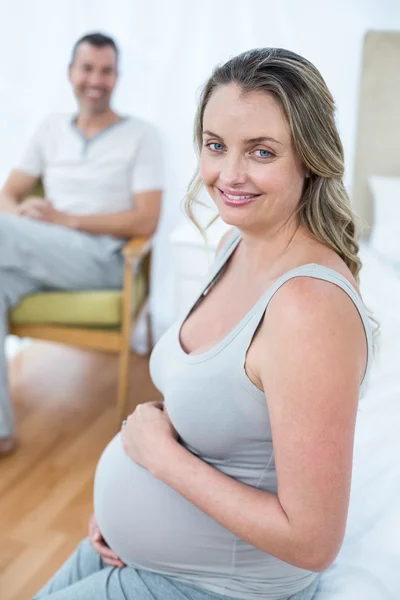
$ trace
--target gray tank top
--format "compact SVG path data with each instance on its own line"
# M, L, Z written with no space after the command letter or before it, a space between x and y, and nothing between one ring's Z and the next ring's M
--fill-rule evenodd
M157 571L217 593L244 600L276 600L289 597L312 584L318 575L286 563L252 546L220 525L176 492L124 457L118 436L109 446L115 445L101 459L96 477L98 491L95 506L100 528L113 549L129 564ZM180 436L181 442L188 450L220 471L248 485L277 494L277 483L271 427L265 394L248 379L244 367L247 350L272 297L285 282L295 277L305 276L326 280L342 288L354 302L364 325L368 346L367 368L359 393L365 388L372 352L372 339L369 321L361 299L348 281L336 271L317 264L307 264L291 270L276 281L230 333L211 349L201 354L187 355L178 340L181 326L196 304L166 332L153 351L150 365L153 381L163 395L169 415ZM235 230L218 257L201 295L200 300L220 276L227 261L240 241L240 234Z

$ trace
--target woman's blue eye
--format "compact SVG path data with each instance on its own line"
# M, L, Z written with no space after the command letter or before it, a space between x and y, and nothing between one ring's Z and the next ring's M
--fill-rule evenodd
M222 144L216 143L211 143L207 146L211 148L210 149L215 151L219 151L223 150L224 146Z
M262 158L268 158L273 155L268 151L264 149L260 149L255 151L260 153L259 157L260 156Z

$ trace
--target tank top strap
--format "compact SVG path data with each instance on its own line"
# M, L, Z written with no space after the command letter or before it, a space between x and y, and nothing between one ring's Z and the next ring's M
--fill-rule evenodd
M223 245L216 258L205 280L205 286L200 296L205 296L209 290L223 273L224 271L224 267L240 241L241 237L240 233L235 227Z
M240 241L241 237L239 231L235 228L228 237L215 259L208 273L204 278L203 286L201 290L190 305L178 322L183 323L193 311L197 308L209 291L222 275L224 272L224 267Z
M300 266L289 271L281 276L277 280L267 291L257 303L251 312L250 318L242 331L241 344L244 350L244 358L252 340L261 322L271 300L277 291L288 281L297 277L311 277L327 281L339 287L350 297L357 309L363 324L367 343L367 363L363 379L360 390L361 395L367 383L373 356L373 343L371 325L364 305L358 293L348 280L338 272L322 265L312 263Z

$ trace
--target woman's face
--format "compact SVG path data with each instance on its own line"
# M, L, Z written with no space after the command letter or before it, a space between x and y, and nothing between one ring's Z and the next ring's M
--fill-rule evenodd
M240 87L234 84L215 89L206 107L203 120L203 142L200 164L200 176L208 192L214 201L223 220L227 223L247 231L262 232L280 227L295 211L301 196L305 175L305 170L293 147L290 129L281 106L272 95L264 92L253 92L243 96Z

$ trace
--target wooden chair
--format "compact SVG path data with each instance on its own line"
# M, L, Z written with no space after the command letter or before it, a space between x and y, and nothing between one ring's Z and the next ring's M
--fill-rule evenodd
M41 292L27 296L14 308L10 311L10 322L9 333L22 338L31 338L52 341L85 348L119 353L119 367L117 409L117 427L125 415L127 399L129 360L131 352L131 337L137 318L149 295L150 264L151 256L151 241L146 238L136 238L127 243L123 249L124 261L123 290L52 292ZM150 317L146 317L148 345L151 349Z

